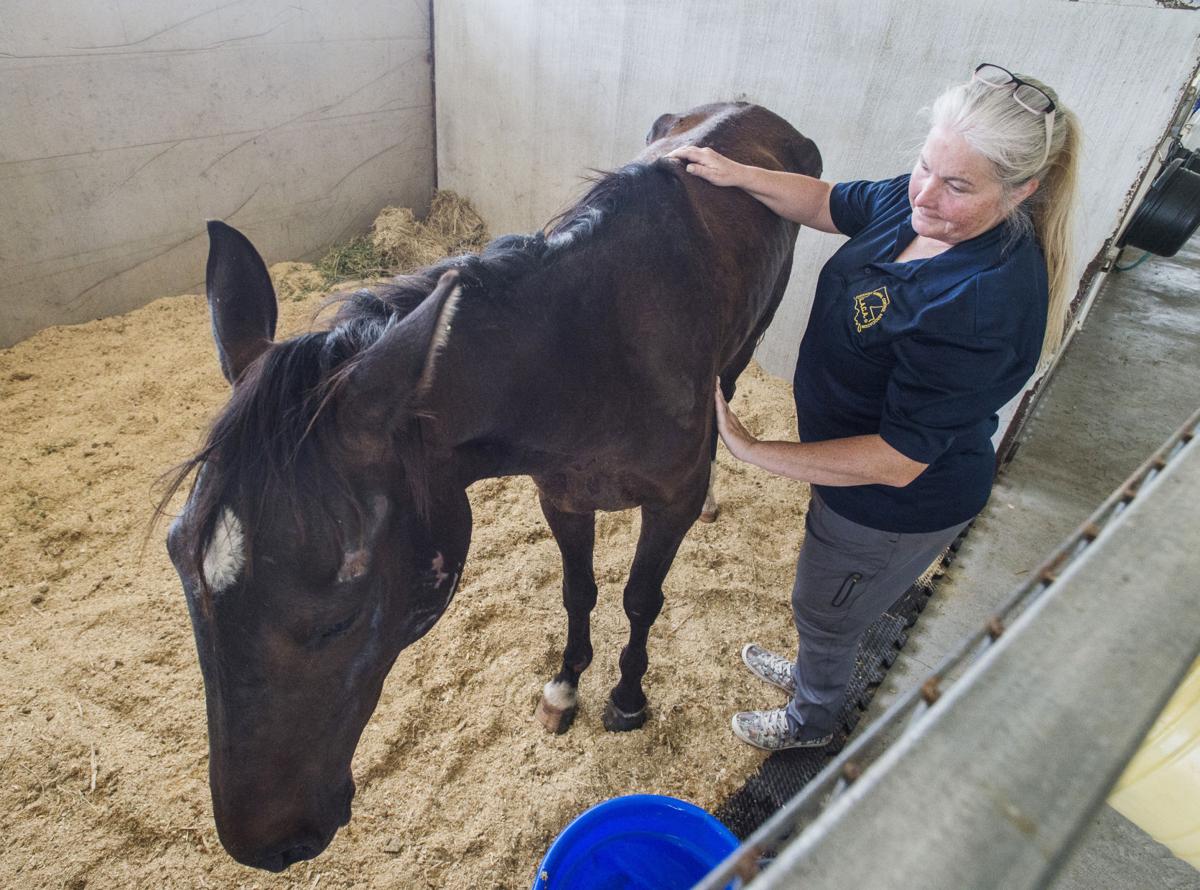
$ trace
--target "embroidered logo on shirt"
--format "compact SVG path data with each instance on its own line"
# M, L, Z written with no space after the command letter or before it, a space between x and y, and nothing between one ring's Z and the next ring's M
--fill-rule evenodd
M854 321L859 334L879 322L890 305L890 299L885 286L875 290L858 295L854 299Z

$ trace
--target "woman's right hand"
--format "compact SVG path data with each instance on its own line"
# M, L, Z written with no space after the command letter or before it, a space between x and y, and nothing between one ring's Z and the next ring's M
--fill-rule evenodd
M682 146L669 153L667 157L680 159L686 162L686 172L697 176L717 186L740 186L744 181L746 172L749 168L726 157L710 148L694 146Z

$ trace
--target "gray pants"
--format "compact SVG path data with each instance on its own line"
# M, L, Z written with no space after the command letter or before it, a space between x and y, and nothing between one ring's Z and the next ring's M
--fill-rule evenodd
M833 512L814 491L806 518L806 536L800 551L792 597L793 613L800 644L793 674L797 690L787 710L792 727L801 726L804 739L826 735L833 731L853 668L858 645L866 629L910 587L968 523L928 533L902 533L882 531L855 523Z

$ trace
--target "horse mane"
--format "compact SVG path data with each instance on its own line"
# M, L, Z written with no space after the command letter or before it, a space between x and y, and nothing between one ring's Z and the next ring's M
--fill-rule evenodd
M243 372L228 401L213 422L201 448L169 474L166 491L157 508L160 516L174 493L191 477L189 497L197 530L191 560L206 600L209 586L202 570L204 553L218 523L221 510L238 492L258 490L257 515L261 516L269 492L285 497L303 536L305 527L302 478L324 490L329 486L346 490L349 483L334 470L331 475L303 473L316 452L338 447L323 419L324 386L329 374L357 350L357 340L371 333L370 319L353 331L344 327L334 332L310 332L272 345ZM246 547L252 547L252 536L246 535ZM314 491L316 504L324 500Z
M333 496L349 496L350 480L340 471L343 461L323 459L345 453L326 409L361 355L392 326L413 311L434 289L443 272L457 270L465 301L478 296L497 302L511 297L519 280L580 250L619 216L623 223L645 222L660 231L663 212L682 188L676 166L662 160L649 164L631 164L612 172L593 171L592 185L582 199L552 220L545 230L527 235L506 235L491 241L480 253L449 257L422 270L396 277L383 285L329 298L321 307L338 306L329 327L273 343L245 371L212 424L201 448L166 476L166 490L157 507L156 518L166 515L166 505L191 476L189 494L196 531L191 557L206 602L210 591L202 569L204 553L218 523L222 507L238 494L258 491L257 514L261 517L268 493L286 499L301 535L306 532L305 509L320 509ZM417 504L422 507L429 498L420 475L422 443L418 435L413 454L401 454ZM252 547L252 535L246 534L245 546Z
M661 158L649 163L633 162L613 171L593 170L587 180L593 184L579 201L552 219L545 229L547 240L553 250L561 251L584 242L619 216L623 225L644 222L655 224L671 209L686 207L688 202L679 200L685 190L678 163ZM680 237L686 237L686 232L680 231Z

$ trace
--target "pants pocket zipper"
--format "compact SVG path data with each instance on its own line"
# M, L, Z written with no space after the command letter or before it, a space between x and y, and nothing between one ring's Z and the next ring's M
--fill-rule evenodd
M857 582L862 579L861 573L853 572L847 576L831 603L834 607L842 605L849 596Z

